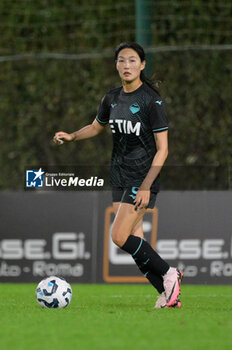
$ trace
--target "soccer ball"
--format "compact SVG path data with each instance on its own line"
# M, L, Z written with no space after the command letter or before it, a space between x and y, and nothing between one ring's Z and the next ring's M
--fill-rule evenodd
M63 278L56 276L51 276L42 280L38 285L36 289L36 298L40 306L47 308L63 308L68 306L71 301L72 295L72 290L70 284L66 282Z

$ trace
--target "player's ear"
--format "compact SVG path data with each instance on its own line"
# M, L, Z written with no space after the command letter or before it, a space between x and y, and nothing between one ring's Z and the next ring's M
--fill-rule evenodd
M141 71L145 69L146 63L145 59L144 61L141 62Z

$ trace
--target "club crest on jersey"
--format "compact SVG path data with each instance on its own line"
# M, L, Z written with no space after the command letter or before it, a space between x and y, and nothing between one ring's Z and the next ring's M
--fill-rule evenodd
M133 103L135 104L132 104L129 108L133 115L134 114L135 114L139 112L140 110L140 105L139 107L138 103Z
M137 122L133 125L131 121L130 120L116 119L114 120L109 120L109 122L111 129L112 133L116 133L117 132L125 134L135 134L136 136L140 136L141 122Z

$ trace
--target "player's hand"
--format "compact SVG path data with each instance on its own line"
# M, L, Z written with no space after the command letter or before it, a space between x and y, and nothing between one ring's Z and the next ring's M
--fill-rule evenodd
M136 195L136 197L134 201L135 209L135 210L139 210L145 208L147 208L148 205L150 200L150 190L147 190L139 189Z
M59 131L61 132L57 132L53 138L53 140L56 144L61 145L65 142L71 142L73 139L73 135L71 134L65 133L67 132Z

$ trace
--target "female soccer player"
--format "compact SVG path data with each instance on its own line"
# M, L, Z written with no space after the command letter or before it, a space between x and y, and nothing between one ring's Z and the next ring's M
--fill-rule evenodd
M112 240L119 247L130 254L141 271L160 294L154 308L181 307L178 297L180 293L180 284L183 275L181 271L169 266L144 239L142 227L142 218L147 208L153 208L159 188L159 173L168 155L168 129L166 113L160 96L152 84L145 76L143 72L146 62L143 48L136 43L122 43L116 49L115 53L116 67L122 82L122 86L108 92L102 100L96 117L92 124L70 134L62 131L55 133L54 142L59 145L66 142L77 141L93 137L101 133L108 123L112 131L113 141L113 148L111 164L111 176L113 204L116 215L112 227Z

